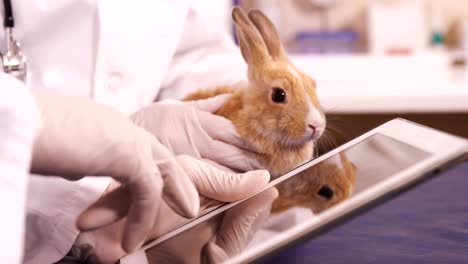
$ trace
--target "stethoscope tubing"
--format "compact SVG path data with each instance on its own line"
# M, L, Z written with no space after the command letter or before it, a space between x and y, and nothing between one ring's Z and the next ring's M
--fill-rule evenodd
M12 7L11 2L10 0L3 0L4 14L4 23L3 23L5 28L13 28L15 23L14 24L14 19Z

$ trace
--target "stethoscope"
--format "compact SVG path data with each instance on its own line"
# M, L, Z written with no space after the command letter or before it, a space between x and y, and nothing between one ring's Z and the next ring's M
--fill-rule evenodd
M19 42L15 40L13 36L14 20L11 2L10 0L3 0L4 16L4 24L6 47L6 52L0 52L0 59L2 63L4 72L13 76L20 80L25 81L27 76L26 57L23 53Z

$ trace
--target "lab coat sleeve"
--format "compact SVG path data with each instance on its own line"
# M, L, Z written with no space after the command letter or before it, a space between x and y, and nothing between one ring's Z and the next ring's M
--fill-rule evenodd
M23 251L26 195L27 189L27 182L34 138L37 131L38 123L38 109L30 92L22 83L10 76L0 72L0 190L0 208L2 212L0 230L0 263L21 263Z
M189 93L196 90L201 89L213 88L219 86L234 86L245 83L247 67L236 44L234 42L231 33L225 23L228 9L224 1L193 1L189 10L183 33L176 50L176 52L163 81L160 93L157 100L169 98L181 99Z

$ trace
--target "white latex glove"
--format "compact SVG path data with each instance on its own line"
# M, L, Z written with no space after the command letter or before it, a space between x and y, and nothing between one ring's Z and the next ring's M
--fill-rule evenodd
M206 213L206 211L222 204L222 202L231 202L239 200L248 196L258 191L268 183L270 177L267 171L250 171L246 173L240 174L222 171L202 161L198 160L186 155L176 157L178 164L182 167L193 186L198 192L200 196L200 207L207 210L200 210L200 214ZM123 250L118 242L123 234L123 229L126 219L116 223L103 229L93 231L80 234L80 236L74 246L85 249L76 251L81 252L88 250L83 260L89 261L92 263L114 263L121 257L127 253ZM147 235L148 241L161 236L190 221L189 219L185 219L178 215L163 203L159 209L158 216L151 231ZM129 205L128 198L128 192L121 188L117 188L104 197L90 209L89 213L98 217L103 210L113 210L119 212L124 212ZM92 248L91 252L88 248Z
M229 168L241 171L246 171L261 168L260 164L249 153L231 121L223 117L213 114L218 109L226 102L230 95L221 95L208 99L189 102L182 102L174 100L165 100L148 106L133 114L131 118L136 124L146 129L158 138L160 142L166 146L176 155L186 154L199 159L209 159Z
M129 207L127 221L122 239L119 243L129 252L142 242L155 221L162 196L173 209L180 214L189 217L194 217L198 211L199 205L197 192L181 168L174 161L174 156L150 134L143 129L133 124L129 119L113 109L84 98L70 97L43 91L36 91L34 95L42 114L42 128L34 146L31 172L46 175L56 175L71 180L77 180L85 176L109 176L120 182L129 193L128 200ZM122 217L113 211L107 211L96 218L86 212L82 214L77 224L81 231L108 225ZM173 163L172 169L164 174L160 173L155 163L157 159L166 159L166 163Z

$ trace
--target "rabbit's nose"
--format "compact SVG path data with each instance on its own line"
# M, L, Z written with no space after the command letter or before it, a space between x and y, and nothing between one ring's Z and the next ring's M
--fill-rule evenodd
M313 125L309 124L308 127L312 129L313 133L317 132L316 131L316 127Z
M311 124L308 124L308 126L312 131L312 140L313 140L317 139L320 135L319 131L318 131L317 127Z
M320 123L319 125L308 124L308 129L310 129L312 133L311 132L312 138L310 139L314 140L318 139L323 133L323 127Z

